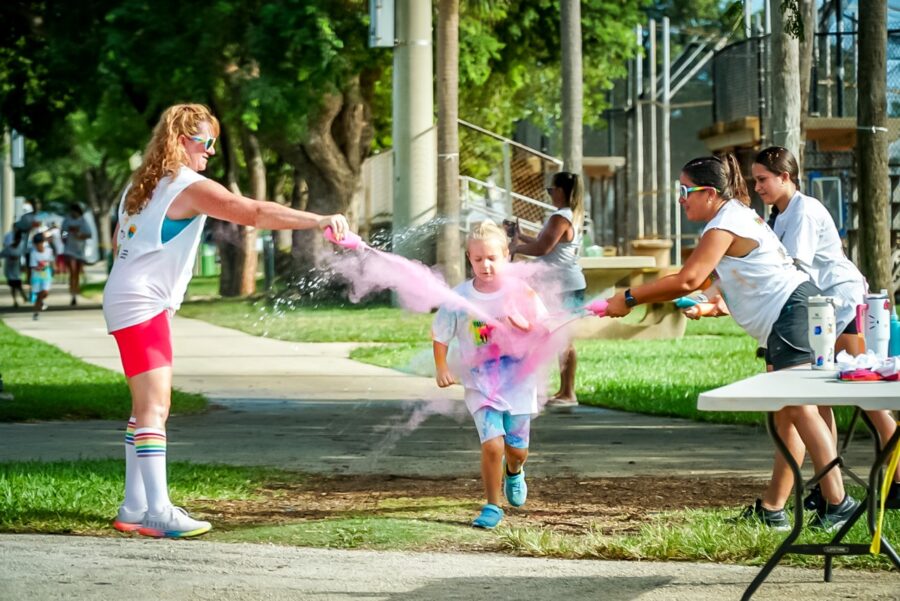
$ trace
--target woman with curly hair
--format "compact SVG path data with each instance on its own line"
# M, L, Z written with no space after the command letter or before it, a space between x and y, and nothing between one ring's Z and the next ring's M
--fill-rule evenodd
M188 537L206 533L212 525L192 518L169 500L166 469L166 424L170 405L172 378L171 319L183 300L203 228L207 216L243 225L267 229L307 229L332 227L338 240L349 228L343 215L324 215L290 209L275 203L252 200L233 193L200 174L206 167L209 157L214 155L220 124L205 105L180 104L169 107L158 121L141 162L120 202L118 227L114 239L114 264L104 290L103 308L108 330L116 339L132 398L132 411L125 435L126 463L125 496L114 522L115 529L155 537Z

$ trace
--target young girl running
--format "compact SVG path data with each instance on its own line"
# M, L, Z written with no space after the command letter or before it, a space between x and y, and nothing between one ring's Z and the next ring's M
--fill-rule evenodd
M432 332L437 384L444 388L456 382L448 360L448 347L453 340L457 341L461 367L457 371L465 388L465 402L474 419L481 443L481 471L487 502L472 523L476 528L495 528L503 517L500 488L502 483L507 501L514 507L524 505L528 494L523 466L527 458L531 417L538 413L536 376L518 369L523 357L513 344L517 333L528 329L548 312L536 293L519 279L504 278L503 271L508 261L508 239L503 230L490 220L475 226L467 239L467 255L475 277L456 287L455 291L482 311L478 316L442 306L435 317Z
M757 192L764 203L773 206L774 221L773 229L791 256L812 279L824 295L835 298L836 321L838 336L834 351L845 350L854 355L861 353L855 320L855 306L864 302L867 286L865 279L853 263L845 256L839 234L830 214L820 201L799 191L799 169L796 159L788 149L775 146L761 151L756 157L751 170ZM772 480L762 502L773 507L782 507L791 494L793 476L780 452L776 457ZM889 440L897 427L888 410L866 412L884 441ZM795 430L791 429L789 436L783 438L798 463L803 461L804 447ZM833 413L830 407L819 407L820 413L835 434ZM900 473L895 473L891 494L896 497L900 492ZM822 503L817 489L809 500L812 507Z

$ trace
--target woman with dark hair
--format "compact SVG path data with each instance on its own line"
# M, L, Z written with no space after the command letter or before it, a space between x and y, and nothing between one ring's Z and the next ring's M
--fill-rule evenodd
M766 350L767 370L774 371L809 363L811 354L808 344L808 297L821 294L808 275L797 268L774 233L749 206L749 196L736 158L729 154L722 158L704 157L687 162L680 175L680 201L689 220L706 222L697 247L678 273L626 291L609 299L607 314L614 317L626 316L637 304L672 300L697 289L711 275L735 321ZM775 416L776 427L783 438L796 430L808 450L818 472L836 458L834 440L828 426L814 406L791 406L778 411ZM820 481L825 502L813 520L814 525L830 530L843 526L859 505L845 490L839 470L830 469ZM744 511L743 517L756 519L775 529L787 530L790 526L783 507L771 504L768 499L759 499Z
M524 235L516 228L510 247L510 254L517 253L532 256L552 267L563 298L563 303L568 309L584 305L586 282L578 260L580 254L582 231L584 220L583 182L579 175L569 172L557 172L553 176L547 192L557 210L552 214L536 238ZM578 404L575 388L575 376L577 361L575 347L570 345L560 357L560 390L549 399L546 406L552 409L569 410Z
M834 298L837 330L839 334L835 347L836 353L845 350L855 356L861 352L855 319L856 305L863 303L868 288L865 279L854 264L846 257L838 231L830 214L820 201L800 192L799 167L793 154L786 148L774 146L761 151L756 157L751 169L756 191L764 203L772 207L772 228L794 260L811 278L824 295ZM791 493L793 476L783 457L777 453L772 480L765 498L772 499L774 505L783 505ZM888 410L866 412L878 431L882 442L890 439L896 429L896 423ZM783 439L797 461L802 462L804 452L803 443L793 431ZM819 407L819 411L836 437L833 413L830 407ZM891 489L892 497L900 496L900 472L897 472ZM817 506L821 500L819 490L815 490L808 500L810 506Z

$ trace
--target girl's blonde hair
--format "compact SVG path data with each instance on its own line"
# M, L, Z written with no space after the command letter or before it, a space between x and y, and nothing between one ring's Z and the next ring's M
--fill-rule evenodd
M553 175L551 182L552 186L562 189L568 206L573 211L573 221L572 223L576 239L581 235L584 222L585 211L584 202L584 188L582 178L577 174L570 172L558 172Z
M160 179L168 175L174 177L182 166L188 163L187 154L178 137L196 135L202 122L208 122L213 136L218 137L220 129L218 120L214 117L207 106L199 104L178 104L170 107L164 111L153 131L152 136L145 150L141 165L132 176L131 185L125 199L125 212L130 215L138 213L145 207Z
M491 220L487 219L474 225L471 230L467 238L467 244L472 241L478 241L495 240L499 242L504 249L508 247L509 239L503 229Z

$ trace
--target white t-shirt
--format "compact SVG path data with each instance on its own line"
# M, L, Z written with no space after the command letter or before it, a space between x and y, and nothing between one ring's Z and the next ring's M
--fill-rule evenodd
M714 270L714 278L734 320L763 347L767 346L767 340L772 328L788 298L799 285L810 279L808 275L798 269L773 231L757 213L735 198L726 202L704 229L701 236L714 229L726 230L737 236L755 241L759 245L744 257L723 256Z
M484 293L475 289L473 281L469 280L454 288L455 292L475 305L502 326L494 327L462 311L441 307L435 317L432 328L432 340L450 346L449 360L465 389L465 399L468 410L473 414L484 406L515 415L529 415L538 413L536 373L523 374L517 369L529 349L514 347L514 331L505 318L517 314L533 324L547 315L547 310L536 292L519 280L509 280L498 292Z
M165 310L174 311L179 308L192 275L192 269L206 216L198 216L176 236L167 242L162 243L162 227L166 212L179 193L192 184L207 178L183 165L176 177L166 176L160 180L143 211L129 216L124 210L125 191L120 202L116 258L104 290L103 308L108 330L112 332L149 320Z
M823 295L835 298L837 332L841 332L855 317L856 305L863 303L867 287L864 277L852 262L845 256L838 231L828 210L816 199L802 194L798 191L794 194L785 210L777 215L773 229L790 254L811 277L813 281L822 291Z
M83 261L85 260L85 249L87 238L83 237L90 233L90 229L84 216L77 218L66 217L63 221L61 228L65 234L64 248L63 253L68 256Z
M31 270L32 277L47 278L52 278L52 269L54 261L54 253L49 243L45 241L41 252L35 246L29 251L28 260L28 264Z

